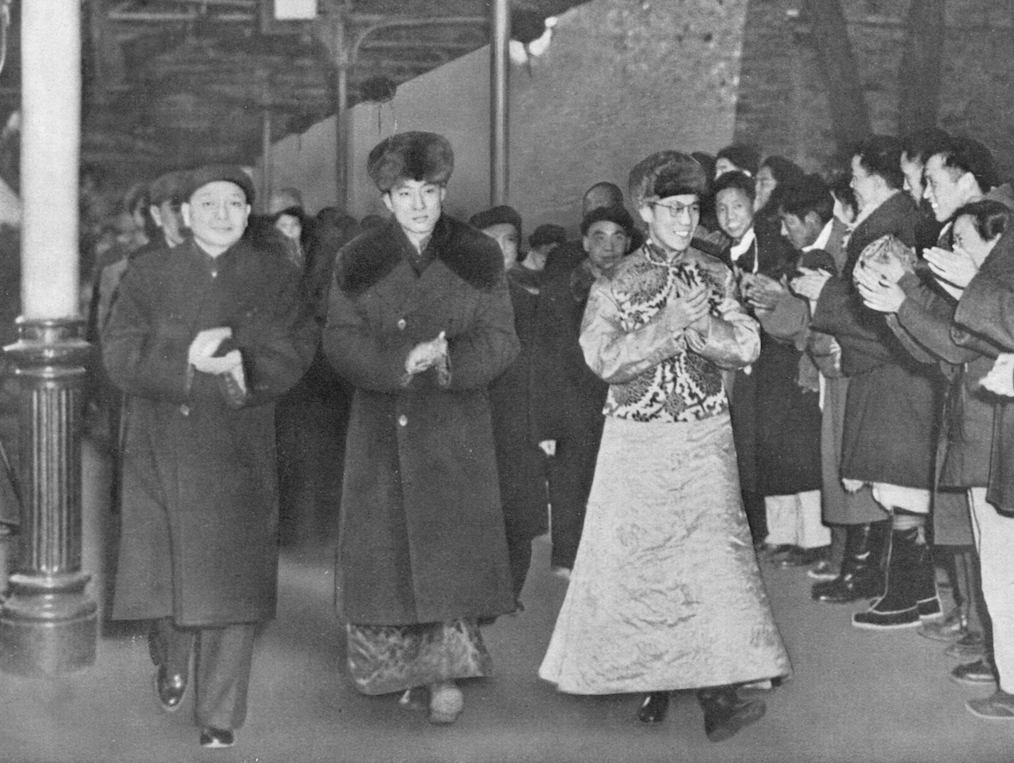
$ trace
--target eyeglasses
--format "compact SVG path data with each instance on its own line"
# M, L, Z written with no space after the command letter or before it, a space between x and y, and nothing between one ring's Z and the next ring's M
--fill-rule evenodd
M700 203L695 203L687 205L679 204L666 204L659 202L652 202L652 207L660 207L668 211L671 216L675 217L685 212L690 213L700 213Z

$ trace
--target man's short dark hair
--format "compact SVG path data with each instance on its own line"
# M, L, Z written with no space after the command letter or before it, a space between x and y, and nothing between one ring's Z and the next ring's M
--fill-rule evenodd
M890 188L900 190L904 183L904 175L900 167L901 147L901 141L897 138L892 136L872 135L859 142L852 152L852 157L859 157L860 164L868 173L876 175L882 178Z
M731 188L741 190L752 202L755 198L756 193L754 180L745 173L737 170L728 172L723 174L713 182L711 192L712 196L716 198L720 191L726 190Z
M984 144L979 141L968 137L952 137L946 146L935 154L943 155L943 166L972 174L982 191L986 192L999 185L999 174L992 151Z
M760 165L760 153L752 146L744 144L732 144L721 149L716 156L716 162L720 159L725 158L741 170L751 176L756 175Z
M811 212L816 213L823 224L833 216L834 198L825 182L818 174L809 174L784 184L779 201L779 213L795 215L801 220Z
M915 130L901 137L903 154L911 161L917 161L923 165L932 155L940 152L946 148L950 140L950 135L943 129L936 127L929 127Z

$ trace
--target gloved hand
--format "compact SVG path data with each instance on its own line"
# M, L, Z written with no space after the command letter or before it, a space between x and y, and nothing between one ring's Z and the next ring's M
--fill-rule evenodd
M233 350L219 357L214 356L222 343L233 336L231 328L222 326L204 330L198 333L192 342L188 351L188 361L196 370L212 374L225 373L243 361L238 350Z

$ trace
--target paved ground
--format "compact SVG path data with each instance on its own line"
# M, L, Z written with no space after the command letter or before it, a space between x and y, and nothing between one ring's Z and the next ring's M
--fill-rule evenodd
M502 619L485 632L499 675L465 685L466 710L452 727L432 727L423 715L400 710L392 697L369 698L358 695L343 676L341 632L332 611L332 548L287 550L281 564L279 618L265 629L257 645L248 721L232 750L206 751L198 747L190 696L176 715L161 714L154 701L146 642L139 632L110 633L100 641L97 665L82 672L54 680L0 676L0 761L80 762L221 761L392 763L408 762L629 763L655 761L789 763L900 761L916 763L997 763L1014 761L1014 722L986 722L966 713L963 702L990 691L956 685L945 677L955 662L942 654L942 648L909 630L884 635L851 628L847 618L857 607L822 606L808 599L809 580L802 572L764 569L776 616L792 656L797 676L784 687L766 694L768 717L731 740L715 746L704 738L699 707L691 695L680 696L660 728L640 728L633 720L637 697L578 698L560 694L535 676L567 583L548 573L548 545L539 539L524 600L526 613ZM91 451L86 449L86 515L96 517L104 468ZM97 533L92 532L85 552L90 560L97 555Z

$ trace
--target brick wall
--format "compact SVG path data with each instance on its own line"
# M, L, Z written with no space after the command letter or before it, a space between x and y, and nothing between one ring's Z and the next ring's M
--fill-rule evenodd
M811 170L822 169L835 153L825 88L805 22L793 20L803 5L802 0L751 0L747 9L735 130L736 141L753 142L765 152L783 154ZM1014 36L1014 4L1007 0L950 0L947 5L947 31L944 51L942 94L939 124L947 130L976 137L992 147L1007 176L1014 176ZM895 135L897 126L899 70L904 42L904 23L910 0L841 0L849 23L849 35L859 64L874 131Z

